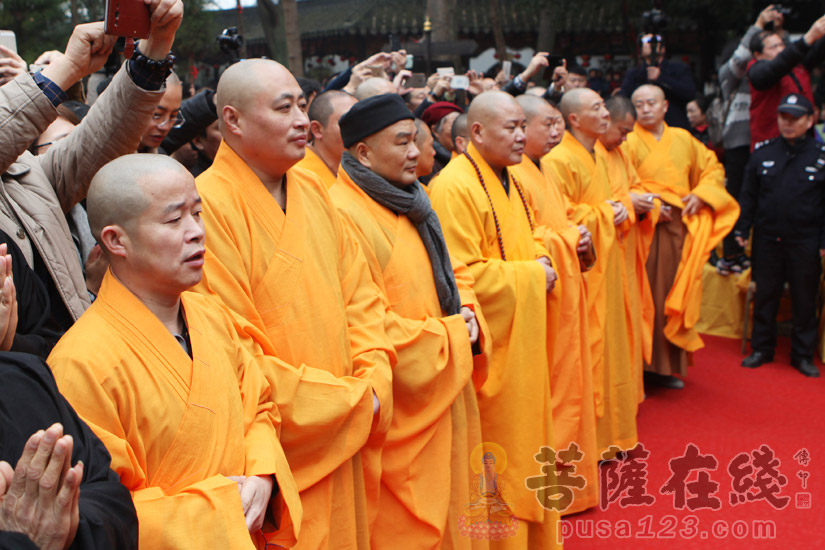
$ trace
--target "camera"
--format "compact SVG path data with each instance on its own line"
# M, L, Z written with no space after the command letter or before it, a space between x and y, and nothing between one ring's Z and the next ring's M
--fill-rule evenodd
M238 52L241 48L244 42L243 36L239 34L237 27L230 27L224 29L217 37L218 44L222 52L231 55Z
M782 15L786 20L793 13L790 7L779 4L773 6L772 10ZM765 30L770 31L774 30L775 26L774 21L769 21L765 23L764 28Z
M663 11L658 9L652 9L642 13L642 25L644 34L651 34L655 35L658 34L666 28L668 23L667 19Z
M787 17L792 14L792 10L789 6L785 6L781 4L777 4L773 6L773 11L775 11L781 14L786 17Z

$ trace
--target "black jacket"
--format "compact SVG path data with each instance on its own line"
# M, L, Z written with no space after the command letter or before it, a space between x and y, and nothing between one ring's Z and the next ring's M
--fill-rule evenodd
M181 105L181 113L184 118L184 124L179 128L172 128L162 144L160 149L166 154L171 154L196 137L202 135L211 124L217 120L217 113L214 101L214 91L208 89L183 101Z
M747 71L747 77L756 90L766 90L774 86L798 64L802 64L806 70L810 71L825 60L825 39L817 41L811 48L801 38L790 43L773 60L763 60L752 62Z
M628 70L621 88L621 95L630 98L633 92L639 87L645 84L656 84L662 88L669 103L669 107L665 117L665 122L670 126L679 127L689 130L690 126L686 113L686 104L696 98L697 91L689 67L683 63L664 59L659 66L661 72L659 78L655 81L649 81L647 77L647 65L643 64Z
M110 456L103 444L80 418L58 390L51 372L43 360L27 354L5 352L0 354L0 452L0 458L14 466L21 456L25 443L32 434L57 422L63 423L64 433L72 435L74 442L72 457L72 465L81 459L84 463L84 473L79 495L79 524L71 549L78 550L130 550L138 548L138 521L130 493L121 483L117 474L110 469ZM30 548L19 535L0 531L0 550Z
M739 200L741 209L740 217L735 227L735 235L747 238L750 228L754 227L754 237L778 241L797 242L817 242L819 248L825 248L825 145L818 144L813 137L808 136L792 145L782 137L771 140L754 151L747 165Z
M51 304L47 288L34 270L29 267L23 253L11 237L0 229L0 243L7 243L7 252L12 258L12 269L18 307L18 320L11 351L30 353L46 359L54 346L63 333L52 314Z

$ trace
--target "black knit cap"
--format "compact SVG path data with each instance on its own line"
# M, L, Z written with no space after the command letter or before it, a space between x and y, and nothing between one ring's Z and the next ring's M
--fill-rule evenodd
M366 138L401 120L414 120L413 115L399 95L392 93L388 93L370 97L356 103L339 120L339 125L344 147L348 148Z

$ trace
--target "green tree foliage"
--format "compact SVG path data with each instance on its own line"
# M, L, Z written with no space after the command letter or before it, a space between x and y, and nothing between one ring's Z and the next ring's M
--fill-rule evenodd
M54 49L62 51L65 47L72 30L71 17L71 10L74 4L77 13L77 18L80 23L103 20L105 0L78 0L73 4L63 0L0 0L0 28L13 30L16 35L19 53L28 62L32 62L42 52ZM184 65L192 57L200 57L218 52L215 38L219 30L213 16L205 9L217 7L209 0L183 0L185 11L183 22L175 40L174 51Z
M54 49L63 50L71 31L70 15L67 7L67 3L62 0L1 0L0 5L0 28L14 30L17 40L19 54L28 62L32 62L42 52Z
M206 11L208 9L214 9L218 7L210 0L184 0L184 15L182 24L176 36L173 49L177 57L182 60L194 58L200 58L218 52L216 38L220 30L212 12Z

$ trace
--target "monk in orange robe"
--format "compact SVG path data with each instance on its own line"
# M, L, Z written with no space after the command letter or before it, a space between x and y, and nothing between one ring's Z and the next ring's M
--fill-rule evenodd
M380 479L380 449L392 418L391 371L396 354L385 332L385 308L360 247L345 228L322 182L314 174L292 166L304 156L308 120L304 114L305 100L295 78L275 61L255 59L235 64L222 74L216 93L220 127L224 140L210 169L196 180L204 205L203 219L208 233L203 281L196 289L213 294L253 326L249 333L265 354L276 356L297 368L290 370L264 370L282 415L281 440L300 492L305 514L298 549L369 548L369 510L376 510Z
M408 108L397 94L384 94L362 100L343 116L340 123L345 147L337 182L330 190L331 197L365 252L373 276L388 302L387 331L399 357L393 373L393 420L382 451L382 471L379 513L370 535L372 548L393 548L401 539L405 548L435 549L480 548L487 546L459 535L458 523L472 475L469 461L471 451L482 442L476 390L486 380L489 336L481 339L475 312L481 310L472 288L472 277L465 265L450 260L438 220L416 175L419 155L415 133L424 131L431 141L429 129L417 127Z
M625 151L620 147L635 126L636 114L632 102L624 96L614 96L605 102L610 115L610 124L607 131L598 138L607 152L607 168L614 199L622 201L628 212L628 219L616 229L620 235L619 246L623 253L625 275L623 281L626 298L625 302L630 336L633 377L637 384L637 393L640 403L644 398L643 378L642 374L645 361L650 362L654 312L653 302L645 267L646 258L641 251L646 249L651 241L655 225L648 214L654 207L653 199L659 196L641 193L641 182L635 168L629 160Z
M589 334L594 376L594 389L596 402L598 447L601 454L612 447L624 450L633 448L638 443L636 429L637 387L632 376L628 328L625 313L625 296L623 286L623 259L616 227L624 223L628 216L627 210L621 202L614 199L607 173L607 154L598 139L609 127L609 114L601 97L591 89L583 88L565 92L560 107L569 128L562 142L542 159L544 173L565 193L573 208L573 222L585 225L593 237L596 248L596 263L584 276L588 305Z
M446 242L453 256L467 265L475 281L474 288L490 330L493 346L488 378L478 395L484 446L470 464L479 475L483 457L489 452L496 464L497 486L507 487L506 497L497 496L495 511L509 510L518 521L489 520L505 532L506 538L491 541L490 548L557 548L560 544L559 511L566 503L555 502L543 488L553 484L556 457L547 448L554 446L550 376L551 350L547 349L548 296L556 281L549 253L533 232L535 224L520 182L509 168L521 162L524 145L524 113L511 95L493 90L477 96L469 107L468 120L472 141L465 154L451 161L431 183L430 195L433 207L441 222ZM477 529L476 508L464 519L472 534L483 536Z
M567 218L572 211L566 198L555 184L548 183L540 169L540 159L561 141L565 127L561 113L542 97L521 94L517 99L527 119L525 148L522 162L511 169L523 187L537 224L537 231L558 267L558 284L550 296L549 308L554 313L547 327L547 344L552 353L550 383L552 388L554 449L565 450L574 442L584 454L582 461L577 463L575 473L586 477L587 483L583 488L573 488L573 503L563 514L575 513L594 506L598 503L598 476L597 465L599 458L596 442L596 427L592 372L587 326L586 296L581 266L583 257L592 247L589 231L582 225L576 225Z
M662 89L654 85L645 85L638 88L631 97L638 117L634 132L629 135L623 147L642 181L642 189L647 193L660 196L663 206L656 211L658 221L650 247L646 267L655 307L651 361L645 364L646 381L672 388L681 388L685 383L674 374L687 375L688 353L701 348L703 343L695 327L699 317L701 302L701 270L711 251L735 224L739 211L738 203L726 192L724 184L724 169L714 154L683 129L669 127L663 120L668 107Z
M142 548L194 548L263 549L267 542L288 547L296 542L302 517L297 488L278 440L279 414L272 400L270 387L257 362L234 330L231 314L215 301L187 290L201 279L204 250L204 233L199 199L192 176L176 161L161 155L126 155L104 166L92 181L87 201L91 229L111 263L97 299L57 344L48 360L61 391L112 454L111 466L132 494L140 525L138 542Z
M337 173L344 147L342 141L338 122L341 116L349 110L357 101L355 97L345 92L335 90L331 90L320 94L313 100L307 112L310 121L308 138L310 142L306 148L306 156L295 165L317 175L329 189L336 180Z

